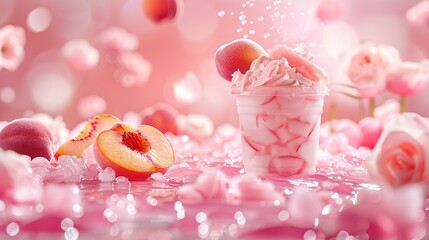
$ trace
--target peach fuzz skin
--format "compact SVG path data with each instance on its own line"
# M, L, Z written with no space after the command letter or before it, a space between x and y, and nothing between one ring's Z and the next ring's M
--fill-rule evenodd
M57 150L54 156L58 159L62 155L66 155L75 156L79 158L82 158L83 153L87 147L89 147L95 140L98 134L102 131L108 129L114 125L115 123L120 122L120 119L112 115L108 114L100 114L91 119L87 121L82 130L76 137L67 141L60 146Z
M255 42L251 40L245 39L238 39L223 45L216 51L215 56L216 67L218 72L220 76L226 80L231 81L233 73L238 70L244 74L250 67L251 63L261 55L267 55L267 53L262 46Z
M131 180L146 180L153 172L163 172L174 163L175 158L173 149L171 145L161 132L157 129L148 125L142 125L136 128L122 122L116 124L109 130L105 130L99 134L93 146L93 150L96 161L103 168L110 167L115 171L117 176L124 176Z
M24 118L17 119L12 121L5 126L0 133L0 147L4 150L11 150L23 155L27 155L32 159L38 157L43 157L50 160L52 156L52 151L53 137L51 131L41 123L36 120Z

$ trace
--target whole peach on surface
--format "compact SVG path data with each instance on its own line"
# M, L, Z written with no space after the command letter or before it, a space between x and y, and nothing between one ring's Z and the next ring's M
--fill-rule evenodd
M233 73L238 70L244 74L250 67L251 63L261 55L267 55L265 49L257 43L251 40L247 39L238 39L223 45L216 51L215 56L216 67L218 72L221 77L229 81L231 81Z
M179 113L173 106L166 104L161 103L147 108L143 110L141 114L142 118L141 124L145 125L149 125L155 127L163 133L169 132L173 134L178 134L178 128L176 124L176 120L179 115Z
M131 180L146 180L153 172L163 172L174 163L175 158L173 149L170 143L158 129L148 125L142 125L134 127L126 123L121 122L114 125L111 129L101 132L98 136L93 146L94 155L99 165L103 168L109 167L115 170L117 176L124 176Z
M32 159L38 157L43 157L47 159L51 159L53 153L52 149L53 141L53 137L51 132L48 128L38 121L36 120L25 118L21 118L12 121L3 128L0 133L0 147L4 150L11 150L23 155L27 155Z

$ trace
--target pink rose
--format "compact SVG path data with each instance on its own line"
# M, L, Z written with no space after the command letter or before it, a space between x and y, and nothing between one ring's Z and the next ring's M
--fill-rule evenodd
M374 147L378 140L383 130L384 125L383 124L383 120L376 118L368 117L364 117L366 118L361 119L358 124L364 137L362 139L361 146L367 147L371 149L374 148Z
M386 84L386 73L395 68L400 62L399 52L393 47L386 45L377 45L368 42L364 42L352 49L350 52L346 53L346 59L345 61L347 74L351 82L356 86L361 98L372 98L381 92L385 90Z
M414 6L409 9L406 13L406 18L410 23L415 25L418 26L425 26L429 25L429 1L425 0L427 1L422 1L418 3Z
M350 145L354 147L360 147L363 139L363 135L360 128L359 128L358 124L351 120L346 118L341 119L333 119L329 121L324 122L321 126L320 131L320 143L324 143L325 141L329 140L332 135L341 133L346 136Z
M8 25L0 29L0 69L3 67L10 71L15 71L19 66L22 62L24 58L24 46L26 41L24 29L18 26Z
M100 34L99 39L101 44L106 50L111 52L118 53L129 51L133 51L137 49L139 44L139 41L137 36L131 33L130 33L123 29L118 27L110 27Z
M149 80L150 75L152 71L152 64L142 56L138 53L124 52L119 55L118 59L118 63L119 67L115 74L116 80L120 82L123 87L129 87L143 85Z
M387 89L394 93L402 95L412 95L417 94L423 91L427 86L429 82L429 60L424 60L420 62L404 62L396 69L392 72L388 74L387 79Z
M77 71L81 71L88 70L94 68L98 64L99 60L99 53L97 49L93 47L90 43L83 39L73 39L64 44L61 50L62 55L67 61L72 68Z
M381 135L371 155L366 162L369 173L375 178L394 186L397 186L409 183L429 180L429 131L429 127L425 120L418 115L413 113L405 113L407 114L398 115L394 117L387 122Z

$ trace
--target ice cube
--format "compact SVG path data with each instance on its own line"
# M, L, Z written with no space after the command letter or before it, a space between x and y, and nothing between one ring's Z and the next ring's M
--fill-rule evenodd
M287 126L284 126L280 128L277 128L274 132L277 137L280 141L281 143L285 143L290 141L297 137L296 136L290 133L288 130Z
M239 117L240 121L240 125L241 129L245 129L243 130L250 129L256 129L258 125L257 124L257 116L259 115L249 114L241 114Z
M291 154L291 155L295 155L300 148L302 144L308 140L307 137L298 137L286 143L289 150Z
M98 176L97 175L99 181L104 182L111 182L115 180L115 172L112 168L108 167L107 167L99 173Z
M272 115L262 114L264 115L259 115L256 117L256 121L258 128L259 126L267 128L272 131L273 131L280 127L285 123L286 119L286 117L282 115L274 114L276 115Z
M304 160L298 157L274 157L271 162L270 167L276 172L286 175L291 175L301 173L301 172L304 168L306 164Z
M288 119L287 125L290 132L291 133L300 136L305 137L309 136L309 135L312 130L314 126L314 124L312 124L302 121L298 119Z
M270 148L270 152L272 156L290 156L291 154L288 147L285 145L272 145Z

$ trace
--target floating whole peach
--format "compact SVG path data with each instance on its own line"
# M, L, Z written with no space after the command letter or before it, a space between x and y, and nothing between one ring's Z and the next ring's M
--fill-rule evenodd
M181 13L182 7L183 5L181 0L143 0L142 3L143 11L150 20L157 23L161 22L165 20L171 20L175 18Z
M221 77L229 81L231 81L233 73L238 70L244 74L250 67L251 63L261 55L267 55L267 54L263 47L257 43L251 40L245 39L238 39L223 45L216 51L215 56L216 67L218 72Z
M75 156L82 159L82 155L86 148L92 144L93 144L98 134L103 131L110 128L115 124L121 120L113 115L107 114L100 114L91 119L87 121L80 133L72 139L70 139L61 145L57 150L55 154L55 159L62 155L66 155Z
M153 172L163 172L174 163L175 158L173 149L170 143L158 129L148 125L141 125L136 128L126 123L117 123L109 130L105 130L99 134L93 146L94 155L99 165L103 168L109 167L115 170L117 176L124 176L131 180L144 180L150 176Z
M50 130L40 122L36 120L24 118L14 120L9 123L1 130L0 135L0 147L4 150L11 150L23 155L27 155L32 159L38 157L43 157L47 159L51 159L52 155L53 136Z
M142 115L142 119L141 123L144 125L149 125L155 127L163 133L171 132L173 134L178 135L178 129L176 123L176 119L179 115L179 112L173 107L167 104L158 104L151 107L144 109L141 114Z

